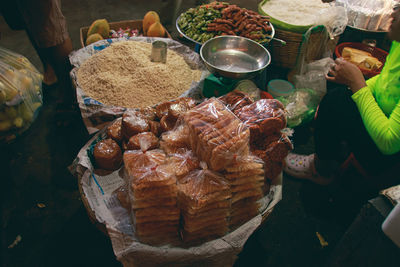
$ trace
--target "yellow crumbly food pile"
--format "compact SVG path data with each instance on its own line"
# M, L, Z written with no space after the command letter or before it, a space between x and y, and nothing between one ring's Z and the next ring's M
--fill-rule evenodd
M192 70L184 60L182 56L171 50L167 51L167 63L150 62L151 47L150 43L131 41L112 43L109 47L94 55L83 63L79 69L77 76L79 86L84 90L85 94L99 101L104 104L109 105L140 108L156 104L162 101L173 99L178 97L184 92L189 89L192 81L198 81L201 76L201 70Z

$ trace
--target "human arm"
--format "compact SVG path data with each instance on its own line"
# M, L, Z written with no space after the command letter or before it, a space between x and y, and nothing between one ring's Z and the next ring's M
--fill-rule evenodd
M378 105L369 87L370 86L362 88L352 95L352 97L358 108L366 128L368 132L380 151L384 154L389 155L394 154L400 151L400 102L397 103L389 117L386 116Z

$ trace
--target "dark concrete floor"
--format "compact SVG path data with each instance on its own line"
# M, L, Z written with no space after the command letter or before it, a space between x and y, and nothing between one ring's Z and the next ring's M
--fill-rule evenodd
M52 88L44 88L44 105L37 120L27 132L10 144L1 146L0 158L2 174L1 179L2 212L1 223L1 259L3 266L120 266L113 253L109 239L92 225L80 200L76 179L68 173L67 168L79 150L89 138L78 115L74 115L71 125L65 126L59 123L63 118L55 112L56 102L65 85L58 85ZM283 190L283 200L279 203L266 223L255 233L251 236L237 262L236 266L322 266L364 202L374 194L367 195L338 186L322 187L289 178L284 175ZM109 21L117 21L129 19L141 19L148 10L160 11L160 0L139 1L135 0L89 0L85 1L72 0L63 2L63 12L67 19L70 35L73 41L74 49L80 49L79 28L90 24L94 19L105 18ZM0 45L25 56L42 71L40 62L24 31L11 31L0 16ZM305 127L298 130L296 136L296 150L304 152L313 152L308 138L312 133ZM247 1L230 1L256 11L258 1ZM319 232L330 244L326 247L322 247L315 233ZM19 234L23 239L13 248L7 248ZM182 11L195 5L194 1L184 1ZM270 77L282 75L271 67ZM173 36L177 36L176 29L167 25ZM45 203L45 208L38 208L37 203Z

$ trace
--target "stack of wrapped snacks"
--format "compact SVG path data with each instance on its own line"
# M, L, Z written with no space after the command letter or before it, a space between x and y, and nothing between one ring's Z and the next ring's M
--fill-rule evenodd
M269 185L264 183L264 162L260 159L254 156L248 156L237 159L236 163L226 168L225 177L230 185L232 194L230 218L229 224L231 228L235 228L254 217L259 213L259 205L257 201L263 196L263 191L269 191L264 187L268 187Z
M205 161L210 169L217 171L221 171L233 161L236 157L249 154L249 144L250 132L238 118L221 102L214 98L212 98L186 112L183 118L185 123L189 129L189 139L190 147L200 160Z
M178 183L178 202L181 210L182 220L182 226L181 232L184 242L202 242L225 235L228 231L228 221L231 196L230 187L224 177L217 173L207 170L195 170L191 172Z
M172 166L168 164L164 153L160 150L152 150L145 152L135 150L133 151L126 151L124 155L124 160L126 171L129 176L129 189L131 204L133 211L133 221L136 235L140 241L152 244L161 244L170 243L177 239L178 235L180 212L177 206L177 189L176 180Z

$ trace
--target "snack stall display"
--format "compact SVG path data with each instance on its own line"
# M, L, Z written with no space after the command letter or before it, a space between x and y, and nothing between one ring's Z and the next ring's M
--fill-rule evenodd
M160 38L133 37L98 41L78 51L70 57L75 67L71 74L75 84L83 118L89 131L97 134L81 149L70 170L78 177L81 195L92 220L101 225L110 237L115 254L121 262L154 265L232 264L249 236L268 216L281 197L282 175L285 157L294 148L287 131L288 113L280 100L260 98L259 88L233 89L232 84L252 84L239 82L252 79L263 72L274 57L263 45L273 39L274 27L267 16L223 2L213 3L192 8L181 14L177 20L177 29L185 37L201 46L200 56L176 41ZM165 63L151 61L154 41L168 43ZM211 79L221 79L221 83L215 84L206 99L204 92ZM316 8L310 0L313 15L332 5L322 4ZM309 27L314 21L301 21L292 16L299 25Z
M343 243L344 221L348 226L365 190L372 192L369 184L362 188L357 186L358 180L343 179L368 175L351 143L362 142L360 130L354 140L347 141L348 133L323 115L335 116L328 104L343 111L354 107L354 118L370 115L359 110L372 101L374 108L385 100L380 84L389 75L398 43L394 40L390 54L378 39L352 36L347 41L344 34L354 32L387 34L390 13L396 0L294 0L218 1L140 1L136 4L108 1L96 8L90 7L90 19L78 13L67 23L78 31L61 45L42 49L37 47L28 29L20 34L34 45L18 47L17 52L31 52L26 58L0 47L0 144L3 148L7 185L14 189L7 197L8 215L5 219L7 266L15 263L52 266L77 264L107 266L220 266L321 265L334 262L329 256ZM331 145L337 140L335 159L325 160L321 152L322 145ZM53 53L65 49L66 69L53 61ZM41 65L45 79L27 58ZM398 24L392 23L386 41L391 42L391 34ZM343 163L339 162L341 152L350 154ZM323 130L336 138L319 138ZM352 127L351 116L341 116ZM74 8L69 4L67 14L73 14ZM21 251L30 257L19 258ZM38 246L32 254L29 246ZM327 221L327 216L340 219ZM345 196L339 187L346 187ZM52 59L49 66L44 59ZM333 155L329 147L327 157Z
M158 263L167 264L232 264L250 234L265 220L281 197L281 183L283 160L293 147L290 141L282 131L286 126L285 110L278 100L254 98L243 91L236 90L220 97L204 98L201 88L190 88L192 81L198 81L205 72L194 56L173 41L169 41L169 47L181 49L167 51L167 63L150 62L151 41L139 42L135 38L128 41L113 41L110 46L95 53L96 47L106 44L101 41L84 48L80 57L73 55L71 60L78 59L72 75L79 89L99 105L109 105L119 109L120 113L113 112L116 119L106 125L82 149L71 167L74 174L79 178L82 197L93 220L104 225L113 243L115 253L121 261L145 262L150 265ZM243 41L238 48L232 41L230 46L219 49L241 50L242 62L231 57L238 69L222 72L224 76L230 73L239 79L251 79L269 65L269 53L257 42L248 43ZM235 6L215 3L211 5L222 6L248 19L249 13ZM253 56L257 66L242 65ZM268 56L260 64L260 54ZM217 251L211 251L209 247L216 247ZM178 252L181 258L177 261ZM185 60L188 56L192 61Z

